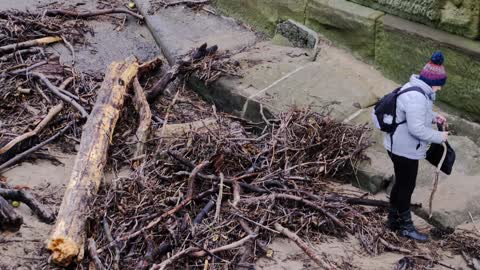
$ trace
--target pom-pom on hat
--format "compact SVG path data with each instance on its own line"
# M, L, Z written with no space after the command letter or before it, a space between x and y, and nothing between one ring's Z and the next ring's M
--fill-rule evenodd
M432 55L431 60L425 66L422 70L419 78L430 86L442 86L446 84L447 75L444 66L443 67L444 58L443 54L439 51L437 51Z

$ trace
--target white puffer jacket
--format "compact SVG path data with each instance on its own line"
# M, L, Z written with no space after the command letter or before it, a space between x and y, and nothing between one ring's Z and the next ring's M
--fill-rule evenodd
M406 120L406 123L398 126L393 136L393 144L391 142L390 134L385 134L384 139L384 145L387 150L397 155L416 160L425 159L428 143L442 143L442 133L433 128L432 124L436 118L436 114L432 111L433 103L435 99L435 94L430 86L418 78L418 75L412 75L409 82L402 87L402 90L415 86L420 88L424 91L425 95L415 91L411 91L407 93L400 95L397 100L396 122L400 123ZM392 150L391 145L394 145Z

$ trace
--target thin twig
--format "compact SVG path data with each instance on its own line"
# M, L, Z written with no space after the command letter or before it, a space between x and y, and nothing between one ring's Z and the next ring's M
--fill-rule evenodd
M122 8L114 8L110 9L107 9L90 11L78 12L74 11L57 9L47 10L44 13L45 16L59 16L57 15L79 18L86 18L96 16L109 14L120 13L128 14L138 19L143 20L144 18L142 15L138 14L126 9Z
M52 119L61 111L63 107L63 103L59 103L59 104L50 109L47 115L35 128L35 129L29 132L23 134L15 138L8 143L0 149L0 155L6 152L19 143L31 137L38 135L39 132L43 130Z
M73 122L71 122L53 136L41 143L15 156L15 157L0 165L0 172L1 172L6 168L14 164L23 158L36 151L46 145L55 140L68 130L73 124Z
M97 252L95 240L91 238L89 238L88 241L88 248L89 254L94 263L97 270L106 270L98 256Z
M219 222L221 206L223 195L223 189L224 177L223 173L220 173L220 174L219 193L217 199L216 205L216 209L214 219L217 222Z

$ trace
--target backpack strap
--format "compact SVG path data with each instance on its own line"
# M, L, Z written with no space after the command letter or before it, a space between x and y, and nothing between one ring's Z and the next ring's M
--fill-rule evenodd
M402 91L402 90L397 93L397 98L401 95L405 93L411 92L413 91L421 93L426 99L427 97L425 93L420 87L414 86L412 87L407 88ZM406 122L406 120L403 121L396 124L398 125L405 124ZM393 137L393 134L392 135Z
M426 99L427 97L425 93L421 88L417 86L412 86L414 87L410 87L403 90L400 90L397 94L396 98L398 99L399 96L405 93L411 92L413 91L421 93ZM404 124L407 122L406 119L403 121L399 123L396 123L396 104L395 105L394 122L395 122L397 126L397 127L402 124ZM391 145L390 151L393 153L393 137L395 131L396 131L396 127L394 132L390 133Z

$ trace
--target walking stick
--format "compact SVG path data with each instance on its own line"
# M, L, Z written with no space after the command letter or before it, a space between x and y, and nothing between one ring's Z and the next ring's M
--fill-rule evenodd
M429 218L433 217L432 216L432 208L434 196L438 186L439 176L441 169L441 168L446 157L447 151L447 147L445 142L443 142L442 145L444 150L443 151L442 157L439 162L439 163L436 168L435 175L434 177L432 190L430 195L429 204ZM442 129L443 130L445 130L444 125Z

